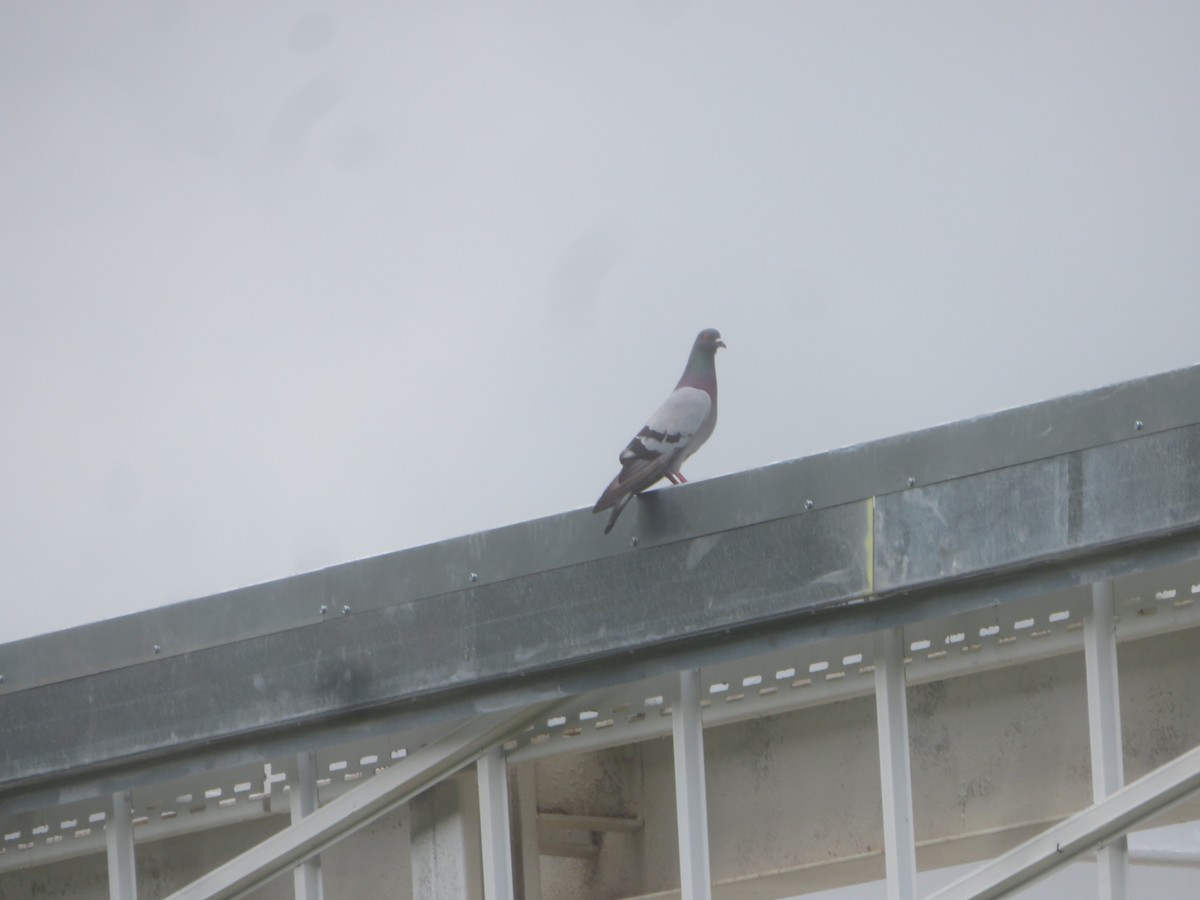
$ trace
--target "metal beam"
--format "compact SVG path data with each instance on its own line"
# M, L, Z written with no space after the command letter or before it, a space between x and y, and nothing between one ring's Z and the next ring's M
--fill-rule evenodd
M1093 795L1093 802L1098 803L1123 788L1124 781L1117 653L1116 648L1116 622L1114 588L1111 579L1092 584L1092 602L1084 617L1084 640ZM1125 900L1128 888L1128 848L1126 836L1120 835L1097 852L1098 899L1103 900Z
M912 686L1083 652L1083 618L1091 603L1091 581L1080 588L999 603L951 617L933 619L905 625L905 640L928 639L931 647L913 654L905 669L905 684ZM872 658L874 636L832 636L823 641L797 645L780 636L783 629L775 629L770 653L747 651L701 668L702 689L717 682L734 684L745 674L747 657L766 677L758 692L746 692L745 702L718 702L705 708L704 720L707 730L740 721L875 694L874 676L864 674L862 661L839 664L839 659ZM573 714L562 727L541 729L519 739L519 745L506 751L511 765L568 753L579 753L671 735L670 716L616 717L610 726L598 730L592 722L579 722L578 734L574 728L580 710L602 710L628 702L629 686L580 694ZM1200 626L1200 603L1189 602L1191 585L1200 582L1200 570L1194 565L1171 571L1159 570L1113 581L1118 598L1141 597L1136 614L1122 616L1116 635L1119 644ZM831 668L799 690L787 688L792 678L772 675L789 667L796 657L818 655L831 661ZM640 682L637 690L646 697L670 694L679 670ZM961 644L946 641L950 635L961 636Z
M480 812L484 893L485 900L510 900L514 898L509 796L506 758L502 747L495 746L477 759Z
M692 900L712 900L708 834L708 826L699 669L680 672L677 698L672 704L672 718L677 819L682 897Z
M601 534L589 511L576 511L331 568L0 645L0 672L6 676L0 691L18 690L173 656L341 618L342 605L351 605L354 616L377 607L450 592L472 583L482 585L609 556L629 547ZM643 527L638 530L640 548L661 539L675 541L722 529L721 518L743 526L803 512L808 498L816 510L906 489L909 475L920 485L960 478L1141 435L1151 435L1200 421L1200 366L1193 366L713 479L681 491L667 490L646 497ZM391 588L403 584L401 597Z
M1196 747L1108 797L995 859L929 896L926 900L987 900L1001 897L1033 881L1077 857L1100 848L1117 836L1125 834L1142 821L1200 790L1200 747Z
M893 628L876 634L874 671L881 781L888 900L912 900L916 895L915 833L914 829L903 637L902 628Z
M106 833L109 891L110 900L137 900L135 857L132 824L132 793L127 790L114 793L112 797L111 813L105 827Z
M561 701L536 703L515 715L507 711L483 715L451 729L444 737L421 748L378 775L173 894L168 900L221 900L238 897L282 871L306 859L407 801L413 796L471 763L485 750L543 717Z
M532 762L516 764L517 776L518 818L520 834L521 864L521 894L525 900L542 900L540 869L540 857L536 787L536 765Z
M245 589L236 604L223 595L175 611L78 629L56 639L0 645L0 718L31 723L8 737L0 769L0 794L23 794L39 784L83 779L194 754L231 754L306 731L288 753L317 746L311 732L482 694L519 676L550 684L584 666L624 671L715 640L728 643L778 620L796 621L835 607L847 618L848 601L874 596L879 610L852 619L863 634L880 628L876 615L914 614L914 604L946 597L948 587L1022 572L1046 575L1043 565L1195 535L1200 527L1200 401L1200 368L1145 384L1122 406L1112 389L953 426L930 436L908 436L646 495L638 505L636 541L605 539L586 509ZM227 620L205 611L211 609L272 610L261 620L241 615L192 646L183 622ZM657 604L648 613L623 585L655 583ZM874 530L866 513L871 496L876 497ZM276 697L265 714L259 696Z
M307 751L297 755L297 779L289 788L291 823L295 825L318 808L317 777L317 764L315 751ZM323 886L319 855L314 855L298 865L293 869L295 900L323 900Z

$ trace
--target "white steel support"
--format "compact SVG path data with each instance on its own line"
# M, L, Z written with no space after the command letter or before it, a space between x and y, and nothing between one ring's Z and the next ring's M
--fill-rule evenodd
M1116 623L1114 589L1111 581L1105 580L1092 584L1092 602L1084 617L1084 639L1093 794L1093 802L1097 803L1124 787L1122 742L1115 629ZM1128 879L1128 846L1126 836L1120 835L1097 852L1098 899L1103 900L1126 900Z
M914 827L903 637L902 630L898 627L876 634L874 668L882 799L888 900L912 900L916 894L915 831Z
M477 772L479 793L484 892L485 900L510 900L514 898L509 796L506 758L502 747L495 746L477 760Z
M1022 844L931 895L926 900L985 900L1002 897L1081 855L1097 849L1119 835L1125 834L1141 822L1200 790L1200 747L1196 747L1110 796Z
M532 762L517 764L517 786L518 818L520 826L522 893L524 900L542 900L540 869L540 856L536 786L536 765Z
M680 672L678 699L672 705L672 721L677 820L681 881L681 896L690 900L711 900L711 886L705 770L699 669Z
M480 715L451 729L447 734L425 746L365 782L171 895L167 900L222 900L242 896L249 890L315 854L473 762L486 749L509 738L550 713L561 701L535 703L517 712L507 711Z
M106 834L109 893L110 900L136 900L137 895L134 845L132 823L132 799L130 790L113 793L111 814L105 826Z
M317 766L315 752L301 752L297 757L298 775L296 783L290 786L290 803L291 823L295 825L318 808L317 779ZM294 889L296 900L323 900L323 887L319 855L314 855L298 865L293 871L294 881Z

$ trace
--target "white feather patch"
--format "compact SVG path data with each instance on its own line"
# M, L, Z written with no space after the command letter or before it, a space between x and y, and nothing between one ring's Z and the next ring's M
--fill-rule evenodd
M693 436L700 430L708 418L712 408L711 399L706 391L690 387L682 387L675 390L649 419L642 433L635 439L650 453L665 454L685 450ZM627 450L622 456L622 462L637 455Z

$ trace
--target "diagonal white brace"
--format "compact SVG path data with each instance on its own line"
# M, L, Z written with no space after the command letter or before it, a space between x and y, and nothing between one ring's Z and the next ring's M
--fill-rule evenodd
M515 712L510 710L481 715L450 729L446 735L424 747L369 780L171 895L167 900L224 900L241 896L261 883L312 856L473 762L490 747L505 740L548 714L563 700L538 702Z
M1117 792L1004 854L929 896L926 900L984 900L1001 897L1081 855L1099 848L1117 836L1125 834L1139 823L1200 790L1200 747L1196 747Z

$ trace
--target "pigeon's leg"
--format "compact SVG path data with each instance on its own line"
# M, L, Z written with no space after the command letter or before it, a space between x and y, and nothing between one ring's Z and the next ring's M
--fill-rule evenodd
M667 472L665 477L673 484L680 484L675 474Z
M679 479L677 483L688 483L688 479L682 474L682 472L675 473L675 477Z

